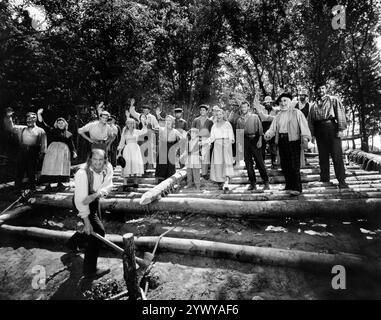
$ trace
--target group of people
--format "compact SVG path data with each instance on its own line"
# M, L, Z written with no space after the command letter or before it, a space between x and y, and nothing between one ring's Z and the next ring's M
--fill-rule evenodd
M175 173L177 164L186 166L188 187L201 188L201 177L217 182L221 189L227 189L234 172L234 162L239 160L238 153L242 150L250 185L249 190L256 190L255 166L263 181L265 190L269 189L269 178L264 160L268 146L272 167L276 169L278 156L285 181L285 190L294 196L303 192L300 174L302 152L308 147L308 142L316 140L319 152L320 180L324 186L330 185L329 159L331 155L339 188L348 188L342 156L341 136L347 126L344 108L338 98L327 94L327 85L321 85L318 91L319 97L313 104L307 101L308 93L303 89L299 94L298 100L294 101L290 93L283 93L274 101L269 97L265 97L263 105L256 103L252 110L247 100L237 104L229 114L217 105L212 108L212 115L209 115L209 106L205 104L199 105L199 116L194 119L190 126L182 117L183 110L179 108L174 109L174 116L166 114L159 109L152 115L149 106L144 106L141 114L136 111L133 98L126 114L125 126L122 130L116 123L116 118L99 105L98 111L99 119L78 129L78 134L90 143L91 151L87 161L75 174L74 204L84 223L84 231L87 236L95 232L104 237L105 232L100 218L99 199L108 195L113 186L113 174L117 163L121 164L126 187L130 178L137 186L137 177L143 175L146 170L155 169L155 174L159 182ZM43 119L43 108L36 113L28 112L25 125L15 125L12 118L13 110L8 108L4 122L7 130L16 134L19 144L16 160L15 189L21 190L23 176L27 174L31 189L35 188L35 176L38 160L42 160L41 182L46 183L49 190L51 183L58 183L57 188L61 190L70 177L70 161L77 156L72 136L68 129L68 122L63 118L58 118L51 127ZM100 277L110 269L99 269L96 264L101 242L94 237L88 237L83 268L85 277ZM74 237L70 244L75 247Z

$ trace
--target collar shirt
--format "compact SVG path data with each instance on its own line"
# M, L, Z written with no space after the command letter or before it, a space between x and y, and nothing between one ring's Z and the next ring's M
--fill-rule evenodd
M90 213L89 205L84 205L83 202L85 198L89 195L88 177L84 166L79 169L75 175L74 180L75 184L74 197L75 206L79 212L78 216L82 218L86 218ZM93 176L93 187L94 192L100 192L106 195L112 190L113 184L112 178L113 176L113 169L111 164L107 162L107 167L99 173L95 172L92 168L88 169Z
M271 137L275 137L275 142L278 143L279 139L279 133L287 133L288 135L289 141L295 141L299 140L304 137L310 139L311 137L311 133L308 126L307 120L301 111L297 109L291 107L288 111L281 111L274 119L269 129L266 133ZM285 126L288 128L285 131Z
M315 127L315 122L323 120L336 119L338 126L338 131L344 131L347 127L347 122L346 117L345 110L339 98L334 96L325 95L321 100L316 102L311 106L310 111L308 117L308 121L309 125L312 135L314 135Z
M259 118L256 114L248 113L246 115L242 115L238 118L237 123L237 129L243 129L244 131L244 135L257 136L262 136L263 134L263 130L261 122Z
M30 128L24 125L14 125L12 117L5 117L4 122L5 128L9 131L14 132L17 136L20 143L25 145L32 146L40 146L40 152L45 154L47 147L47 138L46 133L44 129L37 126L37 125L32 128Z
M105 141L111 137L112 135L113 137L113 131L110 125L106 124L105 125L99 121L95 121L87 124L78 130L79 133L84 133L88 132L91 139L99 141Z

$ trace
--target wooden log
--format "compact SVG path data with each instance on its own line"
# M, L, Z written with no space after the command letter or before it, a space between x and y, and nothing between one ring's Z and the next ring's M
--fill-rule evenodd
M156 186L151 190L147 191L142 197L140 201L140 205L146 205L157 199L161 196L162 193L167 192L177 184L178 184L186 177L187 173L186 169L182 169L180 170L179 170L173 175Z
M213 258L223 258L241 262L307 269L320 272L326 272L325 268L331 270L333 265L343 265L349 268L355 268L372 272L380 272L380 265L374 261L358 255L342 253L332 254L309 252L298 250L291 250L243 245L193 239L187 239L162 237L158 247L161 252L171 252L181 254L186 254L195 255ZM46 239L58 241L66 241L75 233L72 231L64 231L50 230L34 227L24 227L12 226L4 224L0 228L1 232L16 235L27 235L36 239ZM159 237L139 237L134 239L136 247L140 250L152 250L155 246ZM107 235L107 238L119 245L123 244L122 236L118 235Z
M279 217L297 217L332 216L333 213L337 217L378 217L381 210L381 199L332 199L292 200L257 201L255 202L245 201L223 200L188 198L162 198L162 199L145 206L140 205L140 199L101 199L101 207L105 210L112 212L122 212L126 214L152 214L156 212L167 212L172 214L185 213L196 213L214 215L224 217L256 219L254 218ZM36 199L35 205L43 205L66 208L72 208L72 197L66 198L59 198L59 200L52 195L46 195Z
M1 215L0 216L0 224L7 222L10 220L18 218L22 216L27 212L28 212L32 211L32 207L29 205L22 205L17 207Z
M265 193L229 194L219 193L221 194L176 194L168 195L169 198L188 198L228 200L243 201L260 201L289 200L295 198L289 194L285 193L269 193ZM297 197L298 200L327 199L358 199L377 198L381 198L381 192L331 192L329 193L304 193Z
M124 278L129 295L129 300L136 300L140 295L140 291L138 283L136 265L135 253L134 236L132 233L128 233L123 236L124 251L123 258L123 262Z

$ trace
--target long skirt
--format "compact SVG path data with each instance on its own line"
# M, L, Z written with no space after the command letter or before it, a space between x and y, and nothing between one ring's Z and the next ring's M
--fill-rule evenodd
M130 142L125 145L123 152L123 157L126 161L126 165L123 169L122 174L123 177L127 177L130 175L143 175L144 173L144 165L142 156L140 148L138 144Z
M226 177L230 177L234 175L233 162L232 150L232 146L230 142L224 141L220 139L214 141L214 145L211 162L211 169L210 180L217 182L225 182Z
M44 183L55 182L68 182L70 179L70 168L71 164L70 157L70 152L69 148L66 143L60 142L52 142L49 146L45 155L42 167L40 182Z

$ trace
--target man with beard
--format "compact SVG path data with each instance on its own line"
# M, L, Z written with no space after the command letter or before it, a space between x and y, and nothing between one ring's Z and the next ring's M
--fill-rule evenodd
M342 156L342 144L341 139L343 132L347 127L347 122L344 108L339 98L327 94L327 85L323 84L318 89L319 98L311 107L308 118L309 125L312 136L316 138L319 154L320 176L320 181L325 185L330 185L330 176L329 157L331 156L334 166L335 174L338 181L340 189L344 189L349 188L345 180L346 177L344 164Z
M300 110L304 115L306 118L307 119L308 117L310 106L309 102L307 102L308 95L308 91L306 89L302 89L299 94L299 99L296 105L295 104L295 108Z
M271 125L271 124L277 113L277 112L273 106L273 101L270 96L266 96L264 100L263 105L257 105L256 110L258 114L260 119L262 122L263 132L267 132ZM266 148L268 144L268 146L270 153L272 166L273 170L276 166L277 151L277 147L275 141L275 136L269 140L262 142L262 152L263 162L266 158Z

